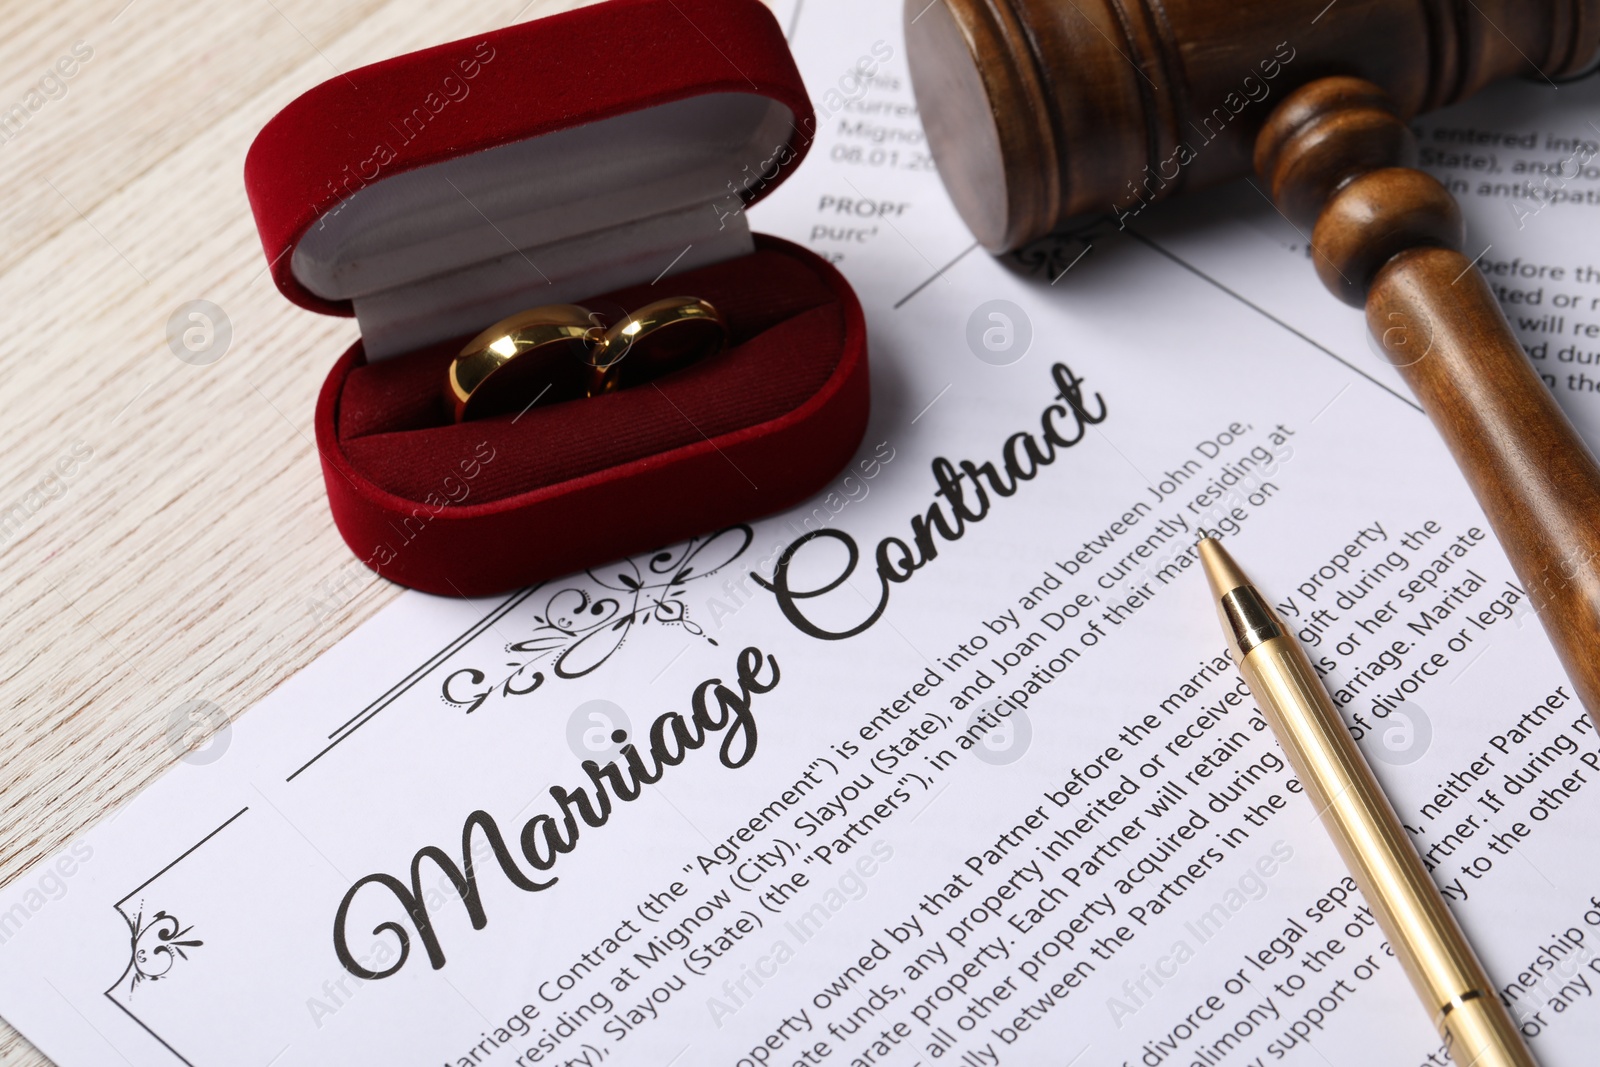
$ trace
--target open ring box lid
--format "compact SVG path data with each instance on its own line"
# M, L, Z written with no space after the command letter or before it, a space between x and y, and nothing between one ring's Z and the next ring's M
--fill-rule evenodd
M811 496L851 459L869 413L865 323L853 290L827 262L799 246L750 232L744 210L783 180L810 147L815 117L777 22L759 0L612 0L376 63L322 83L289 104L258 134L245 163L246 188L276 285L292 301L311 310L357 317L363 337L336 362L319 396L314 427L335 524L356 555L386 578L433 593L470 596L498 593L780 510ZM441 394L448 364L467 340L505 316L550 302L629 311L659 298L689 295L709 300L728 320L730 339L723 351L657 380L599 397L536 405L516 414L452 424Z

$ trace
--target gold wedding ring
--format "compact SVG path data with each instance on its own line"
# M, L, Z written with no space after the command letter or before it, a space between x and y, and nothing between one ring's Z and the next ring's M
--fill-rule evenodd
M588 310L576 305L548 305L513 315L482 332L463 348L448 367L445 396L456 422L514 410L518 403L531 404L550 392L567 393L584 380L585 359L590 349L603 335L603 328L593 321Z
M597 396L660 376L721 349L728 333L722 317L709 302L688 296L657 300L607 326L602 316L578 305L548 305L517 314L490 327L465 345L449 366L444 395L456 422L527 409L537 403Z

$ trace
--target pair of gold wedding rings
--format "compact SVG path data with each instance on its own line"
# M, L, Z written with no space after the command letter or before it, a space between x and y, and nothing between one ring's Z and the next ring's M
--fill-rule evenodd
M673 297L653 302L608 324L606 316L579 305L557 304L535 308L504 319L469 341L449 365L444 393L453 418L458 422L524 410L537 403L597 396L657 377L720 350L727 338L726 323L709 302L695 297Z

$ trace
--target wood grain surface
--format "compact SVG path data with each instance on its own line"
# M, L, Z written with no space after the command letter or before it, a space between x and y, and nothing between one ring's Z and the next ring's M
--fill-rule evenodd
M1465 98L1498 81L1538 71L1553 80L1582 70L1600 47L1600 0L1480 0L1458 5L1427 0L954 0L905 0L907 59L932 153L958 210L983 245L994 253L1015 249L1084 214L1141 215L1148 204L1249 173L1255 136L1273 107L1297 87L1334 73L1373 81L1392 97L1405 120Z
M311 428L314 398L327 368L357 335L353 321L316 315L287 303L268 278L241 181L244 155L257 130L285 103L315 84L365 63L579 5L571 0L390 0L249 0L203 3L192 0L8 0L0 10L0 111L21 102L26 120L0 127L0 398L0 565L5 601L0 627L0 881L6 883L129 800L202 738L185 716L191 701L209 701L235 718L401 592L355 563L329 518ZM222 358L202 367L179 360L167 344L167 320L191 299L212 301L231 322L232 341ZM11 1028L0 1025L0 1065L36 1065L48 1062ZM50 76L59 60L85 54L69 79Z

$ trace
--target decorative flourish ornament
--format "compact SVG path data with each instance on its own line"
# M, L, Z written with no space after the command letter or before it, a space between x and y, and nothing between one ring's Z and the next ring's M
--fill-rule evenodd
M131 917L124 915L129 927L131 959L125 975L130 992L144 981L158 981L167 976L178 961L188 959L187 950L202 946L202 940L189 937L192 927L182 925L176 917L164 911L158 911L147 920L142 909Z
M712 646L719 643L691 616L687 586L723 571L741 557L753 542L753 529L741 525L545 584L529 592L533 626L529 637L505 644L505 651L515 658L506 663L499 682L492 671L475 666L461 667L443 680L440 695L445 703L471 713L492 699L522 696L539 689L549 678L574 680L594 672L618 652L637 627L675 628Z

